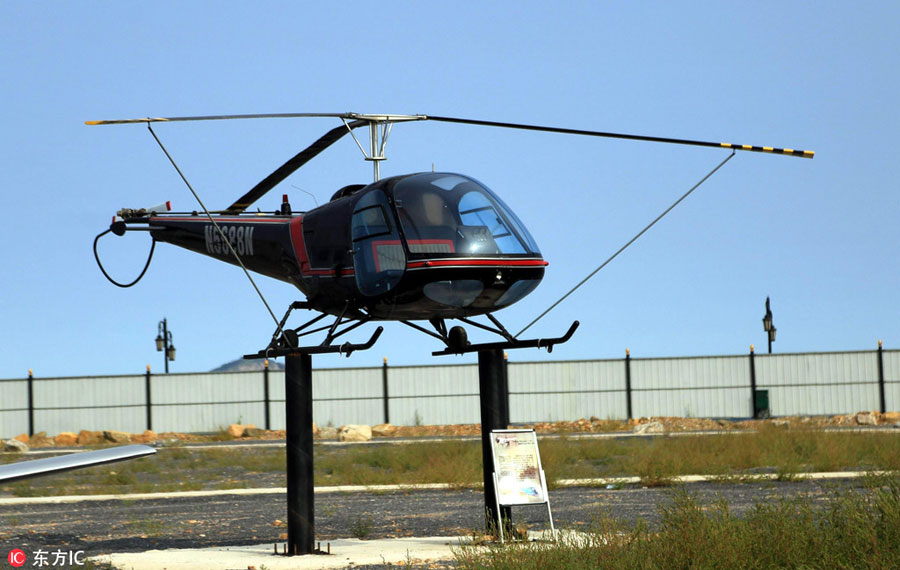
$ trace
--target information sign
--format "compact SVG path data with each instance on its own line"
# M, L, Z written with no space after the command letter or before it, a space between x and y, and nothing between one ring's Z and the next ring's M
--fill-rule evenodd
M536 436L534 430L499 430L490 432L495 471L497 479L497 493L499 504L505 506L512 505L541 504L547 501L546 486L542 476L542 471Z
M545 476L542 468L535 430L491 430L491 445L494 471L493 475L498 517L500 513L500 506L529 505L546 505L550 522L551 533L555 534ZM497 520L501 543L504 539L503 521Z

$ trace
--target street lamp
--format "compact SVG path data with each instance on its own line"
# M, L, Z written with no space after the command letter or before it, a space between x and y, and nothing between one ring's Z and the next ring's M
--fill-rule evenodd
M773 324L773 316L770 307L770 300L767 295L766 302L766 313L762 320L763 320L764 331L768 333L768 353L772 354L772 342L775 341L776 335L776 329Z
M165 373L169 373L168 361L175 361L175 348L172 341L172 334L167 327L167 321L165 318L158 323L158 335L155 340L156 346L158 352L164 352Z

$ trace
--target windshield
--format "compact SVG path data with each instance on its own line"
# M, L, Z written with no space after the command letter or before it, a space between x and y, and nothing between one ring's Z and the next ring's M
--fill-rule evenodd
M431 254L435 253L480 255L540 254L536 244L523 225L507 206L485 186L470 178L455 174L427 173L410 176L399 181L392 189L402 228L411 254Z

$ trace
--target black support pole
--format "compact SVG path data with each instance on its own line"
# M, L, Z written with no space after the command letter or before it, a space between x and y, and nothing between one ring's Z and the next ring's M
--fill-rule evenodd
M288 555L312 554L314 550L314 496L313 473L313 433L312 429L313 415L311 355L307 354L285 356L285 385L287 469L288 537Z
M632 397L630 354L630 350L626 347L625 368L625 379L626 401L627 419L631 420L633 418Z
M493 458L491 449L490 432L496 429L506 429L508 425L504 420L509 421L503 415L504 407L503 400L504 355L501 349L479 350L478 358L482 443L484 492L486 525L488 530L495 527L497 519L496 491L493 480ZM504 521L511 521L511 507L501 507L501 516Z
M145 396L146 418L147 430L152 431L152 408L151 385L151 368L149 364L146 366L145 381Z
M882 341L878 340L878 349L877 353L878 363L879 395L880 399L880 411L882 414L886 413L885 383L883 361L883 352Z
M756 419L756 379L754 353L754 347L751 343L750 347L749 360L750 382L751 393L750 396L750 408L751 412L750 417L752 419Z
M267 431L271 429L270 414L270 398L269 375L269 363L268 359L264 359L263 379L264 397L264 410L265 428Z
M33 370L29 368L27 382L28 416L28 436L34 435L35 431L34 426L34 406L33 385L34 379L33 374Z
M500 414L500 421L502 425L502 429L507 429L510 423L509 398L508 365L508 356L504 351L501 371L500 388L501 403Z
M387 357L383 357L382 375L383 397L384 424L390 424L389 409L389 401L388 378L388 366Z

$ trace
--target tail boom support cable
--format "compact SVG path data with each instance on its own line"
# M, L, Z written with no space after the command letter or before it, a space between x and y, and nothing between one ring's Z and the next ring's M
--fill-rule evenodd
M516 338L521 335L583 285L652 227L678 205L729 161L735 154L735 150L732 150L731 154L721 162L665 210L600 265L565 294L515 335Z
M197 193L193 188L152 128L148 121L147 127L153 137L177 172L189 189L218 233L223 239L234 258L242 269L259 297L274 321L279 331L283 330L281 324L258 287L232 244L206 207Z

